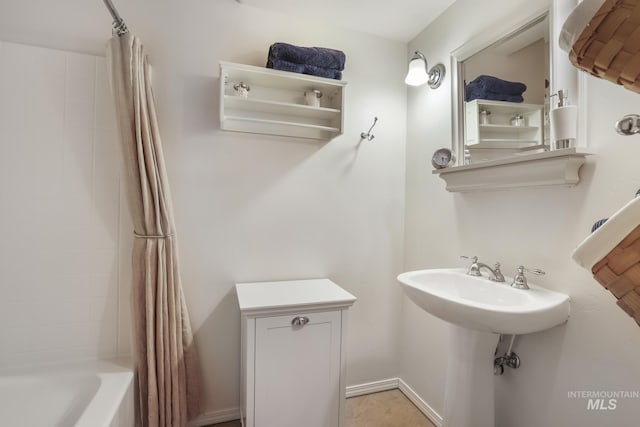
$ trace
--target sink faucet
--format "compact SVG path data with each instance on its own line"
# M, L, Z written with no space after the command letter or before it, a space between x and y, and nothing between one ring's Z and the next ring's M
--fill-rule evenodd
M477 256L470 257L462 256L462 258L471 259L472 263L467 272L468 275L475 276L482 276L481 272L482 268L488 270L490 274L489 276L489 280L497 282L505 282L505 279L500 269L500 263L498 262L495 263L494 268L489 267L488 265L478 261Z

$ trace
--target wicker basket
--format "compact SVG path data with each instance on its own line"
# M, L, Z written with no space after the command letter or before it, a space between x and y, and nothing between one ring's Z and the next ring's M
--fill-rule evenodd
M640 224L631 232L611 251L600 261L592 267L592 272L596 280L613 294L618 299L617 304L640 325Z
M630 90L640 93L640 0L606 0L591 20L575 42L569 54L570 61L577 67L588 72L593 75L621 85Z

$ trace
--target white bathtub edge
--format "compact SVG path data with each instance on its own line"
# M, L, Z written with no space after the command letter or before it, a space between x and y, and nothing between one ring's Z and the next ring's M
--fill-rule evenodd
M134 427L135 420L133 388L134 380L133 365L129 359L114 359L92 360L6 367L0 371L0 395L7 393L0 404L11 405L4 408L0 405L3 421L12 420L13 425L40 425L42 419L46 419L55 424L69 425L73 423L74 427ZM55 393L55 396L62 396L63 400L52 399L53 395L46 393ZM12 393L17 387L18 393ZM38 392L44 389L44 394Z

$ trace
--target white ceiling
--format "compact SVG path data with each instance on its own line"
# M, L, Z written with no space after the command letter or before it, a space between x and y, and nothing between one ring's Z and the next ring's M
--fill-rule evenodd
M332 25L372 34L385 38L404 42L408 42L452 4L456 0L236 0L241 4L283 13L306 19L312 19L316 22L325 22Z

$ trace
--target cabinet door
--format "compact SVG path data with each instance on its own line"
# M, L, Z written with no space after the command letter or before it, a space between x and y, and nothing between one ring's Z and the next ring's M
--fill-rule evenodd
M309 321L303 326L296 326L292 324L297 315L280 316L256 319L255 374L255 427L335 427L339 425L341 329L341 311L299 314Z

